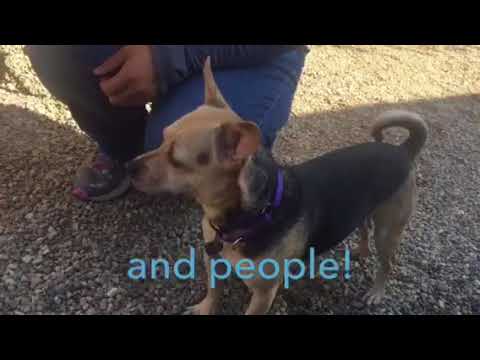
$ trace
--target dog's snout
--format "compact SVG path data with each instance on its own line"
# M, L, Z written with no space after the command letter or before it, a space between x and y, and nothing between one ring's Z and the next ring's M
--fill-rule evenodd
M125 168L127 172L132 178L138 176L142 167L141 161L133 160L125 164Z

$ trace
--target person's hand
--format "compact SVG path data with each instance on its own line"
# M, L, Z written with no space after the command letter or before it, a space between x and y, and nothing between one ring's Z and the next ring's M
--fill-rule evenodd
M156 93L156 86L154 66L151 47L147 45L129 45L122 48L98 67L94 71L94 75L101 77L100 86L102 91L108 98L111 104L117 106L141 106L153 101Z

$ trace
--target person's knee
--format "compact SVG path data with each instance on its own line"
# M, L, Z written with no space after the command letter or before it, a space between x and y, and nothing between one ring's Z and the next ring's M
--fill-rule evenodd
M54 45L27 45L25 48L25 53L29 58L34 69L41 78L48 70L54 71L58 71L62 69L66 64L66 59L68 58L68 54L71 52L72 48L68 46Z
M73 62L74 56L70 53L74 50L70 46L52 45L28 45L24 51L29 58L33 69L42 83L51 94L63 101L69 100L68 94L73 86L75 86L75 81L71 77L75 71Z
M43 60L45 60L45 57L49 54L51 46L39 45L26 45L24 51L25 53L29 58L33 66L35 66L39 64Z
M111 46L53 45L29 45L26 49L26 54L30 59L34 70L43 84L51 94L69 106L73 105L82 107L87 106L104 105L105 100L101 93L98 85L98 81L93 74L93 69L116 50Z

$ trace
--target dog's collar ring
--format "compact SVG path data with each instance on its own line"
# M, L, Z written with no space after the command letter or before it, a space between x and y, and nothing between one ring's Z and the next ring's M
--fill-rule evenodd
M244 241L244 237L242 236L238 237L232 244L232 247L235 249L236 248Z

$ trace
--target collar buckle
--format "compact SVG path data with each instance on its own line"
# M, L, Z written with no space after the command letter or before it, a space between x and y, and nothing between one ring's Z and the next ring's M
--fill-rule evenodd
M238 237L232 244L232 246L234 249L238 248L239 245L244 241L244 237L242 236Z
M269 203L260 211L260 215L264 215L268 213L271 213L272 209L272 205L273 204Z

